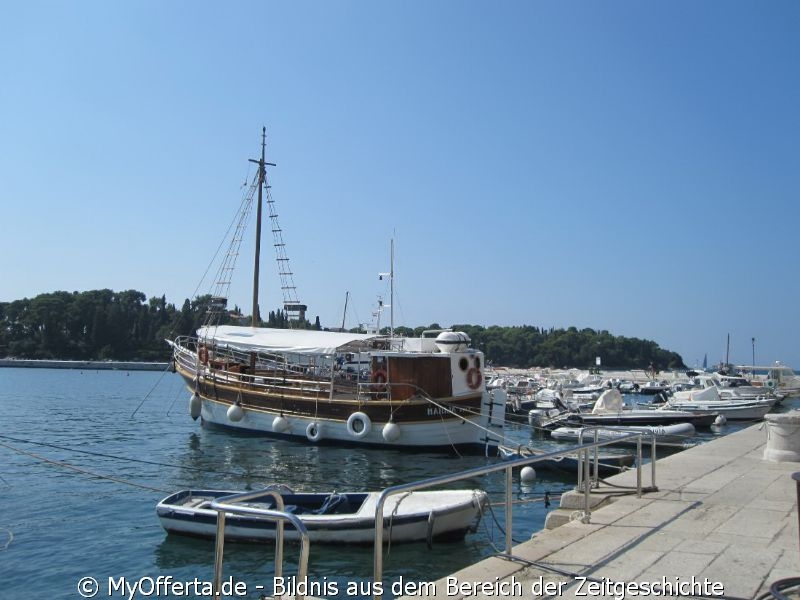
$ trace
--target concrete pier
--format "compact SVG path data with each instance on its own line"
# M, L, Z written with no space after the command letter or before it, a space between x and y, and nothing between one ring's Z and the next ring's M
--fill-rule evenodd
M713 597L757 598L779 579L800 576L800 557L796 484L791 475L800 470L800 462L774 462L762 459L767 439L764 425L755 426L657 461L657 491L637 498L635 494L618 496L591 512L589 523L572 520L556 528L536 533L530 540L513 547L512 558L491 557L434 583L436 593L425 596L444 599L517 597L526 599L542 597L575 598L627 598L652 595L684 598L703 595ZM608 479L616 485L636 487L636 472L630 471ZM644 587L655 585L655 594L645 592ZM649 472L644 472L643 483L649 484ZM661 587L665 582L672 590Z

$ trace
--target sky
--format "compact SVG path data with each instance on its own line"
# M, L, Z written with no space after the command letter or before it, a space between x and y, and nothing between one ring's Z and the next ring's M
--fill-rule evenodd
M203 276L235 215L266 126L269 182L299 298L323 326L340 327L348 292L347 327L373 322L379 296L386 306L380 325L484 325L588 328L648 340L680 354L688 367L725 360L744 365L780 360L800 369L798 246L800 183L800 4L793 0L755 1L437 1L371 2L43 1L4 1L0 33L0 302L61 290L132 289L176 303L213 289ZM283 304L269 226L262 244L261 314ZM251 312L252 238L243 244L229 302ZM394 240L394 295L379 273L390 271L390 242Z

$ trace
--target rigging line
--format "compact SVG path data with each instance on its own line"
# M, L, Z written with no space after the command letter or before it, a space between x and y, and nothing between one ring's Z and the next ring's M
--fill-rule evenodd
M162 380L165 374L170 371L172 366L172 362L170 361L162 372L157 380L150 389L145 395L139 404L130 416L129 418L132 419L137 413Z
M183 393L183 386L180 386L176 391L173 399L167 411L166 416L171 416L171 411L173 408L175 404Z
M62 446L50 443L27 440L4 435L0 435L0 438L17 442L30 444L95 456L156 466L160 466L180 469L184 469L216 474L221 475L229 475L239 477L243 477L242 473L227 471L215 471L188 465L178 465L121 456Z
M448 439L449 443L451 444L451 448L457 457L462 458L462 456L453 442L447 425L444 420L444 415L440 413L440 420Z
M20 454L26 455L49 464L73 470L77 472L99 478L104 479L139 488L162 493L169 493L166 490L132 482L111 476L89 471L62 461L53 460L12 446L1 442L0 445Z

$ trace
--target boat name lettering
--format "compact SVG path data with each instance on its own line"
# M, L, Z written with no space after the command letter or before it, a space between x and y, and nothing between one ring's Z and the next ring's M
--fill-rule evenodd
M446 408L437 406L427 407L427 416L437 416L451 414L455 413L460 414L467 414L469 412L460 407Z

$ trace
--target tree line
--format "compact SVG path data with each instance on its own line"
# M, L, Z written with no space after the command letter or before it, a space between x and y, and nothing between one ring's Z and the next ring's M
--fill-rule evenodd
M104 289L82 292L57 291L10 302L0 302L0 356L31 359L92 360L167 360L171 352L165 340L194 333L205 321L212 299L208 295L184 300L180 310L163 296L147 298L141 291L129 290L120 292ZM660 370L685 368L682 358L677 353L662 349L653 341L611 335L608 331L544 328L529 326L502 327L461 324L451 328L469 334L473 347L484 351L487 362L499 366L526 368L534 366L592 368L596 366L596 357L600 357L602 367L620 369L636 368ZM264 326L321 329L319 318L314 321L291 322L283 309L270 311ZM249 317L242 317L238 307L221 312L221 323L250 323ZM441 329L437 323L424 327L397 327L394 334L417 337L426 329Z

